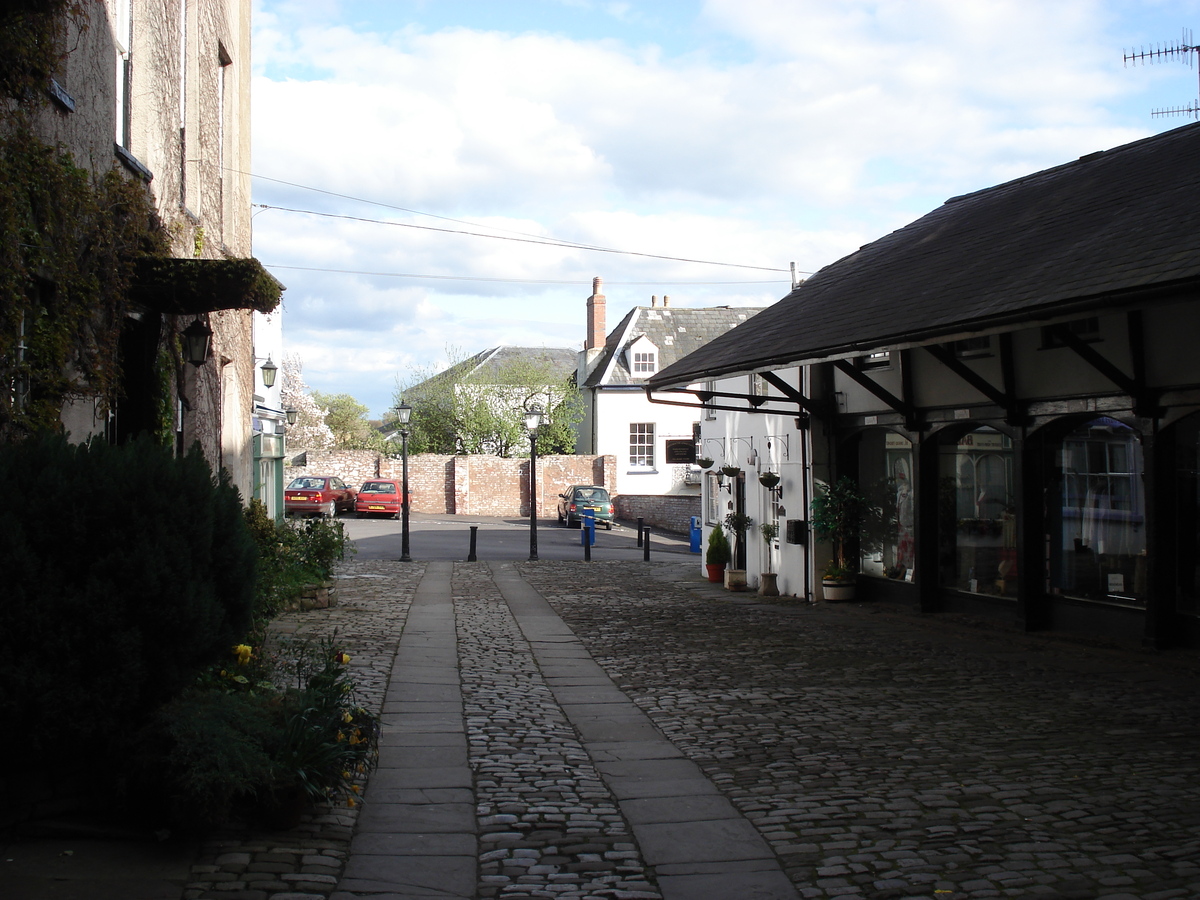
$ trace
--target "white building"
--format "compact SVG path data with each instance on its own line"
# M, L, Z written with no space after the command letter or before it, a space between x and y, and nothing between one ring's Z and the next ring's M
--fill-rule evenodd
M726 307L704 308L671 307L669 297L653 298L649 307L635 306L605 338L606 301L600 278L595 278L587 306L587 341L579 359L577 382L584 397L585 413L579 428L577 453L611 455L617 459L617 479L618 515L624 519L643 518L649 523L677 531L686 531L691 517L700 514L700 469L696 464L699 417L694 407L651 402L645 392L648 378L754 316L760 309Z

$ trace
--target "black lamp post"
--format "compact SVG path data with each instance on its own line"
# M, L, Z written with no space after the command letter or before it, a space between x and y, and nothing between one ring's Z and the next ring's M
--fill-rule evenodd
M402 495L401 499L402 519L402 549L400 561L405 562L411 562L409 539L409 493L407 447L408 428L413 408L402 400L395 408L402 438Z
M533 406L525 412L524 417L525 426L529 434L531 444L529 501L530 505L530 560L538 560L537 529L537 480L536 476L537 464L536 438L538 429L543 421L544 415L542 409L538 406Z

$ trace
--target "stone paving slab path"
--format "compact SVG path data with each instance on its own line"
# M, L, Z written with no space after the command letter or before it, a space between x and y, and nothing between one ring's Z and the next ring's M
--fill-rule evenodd
M384 715L380 761L359 808L318 811L298 832L213 843L186 900L380 900L561 898L565 900L724 900L794 898L809 900L1194 900L1200 896L1200 673L1195 654L1153 654L982 629L947 618L922 619L881 606L789 603L727 593L700 580L692 565L596 562L402 563L371 560L342 568L343 605L280 624L305 633L335 626L348 642L370 703Z

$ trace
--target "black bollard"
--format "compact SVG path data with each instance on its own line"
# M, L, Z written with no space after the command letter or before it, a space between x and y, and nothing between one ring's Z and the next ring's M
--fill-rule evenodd
M592 545L591 541L587 539L586 532L586 527L585 530L585 537L583 541L584 555L584 561L591 561L591 551Z
M477 547L477 536L478 526L472 525L470 528L470 536L469 553L466 561L472 562L477 561L476 551Z
M643 547L643 537L644 517L638 517L637 522L637 547Z
M650 561L650 530L648 526L645 530L645 536L643 550L643 557L644 561Z

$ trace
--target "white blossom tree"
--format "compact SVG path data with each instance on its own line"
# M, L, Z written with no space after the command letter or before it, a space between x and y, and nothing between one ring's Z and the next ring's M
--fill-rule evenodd
M327 411L319 406L302 377L302 361L297 354L284 355L280 368L282 375L281 400L285 409L295 409L297 413L295 424L288 427L287 435L289 447L297 451L331 449L335 441L333 432L325 422Z

